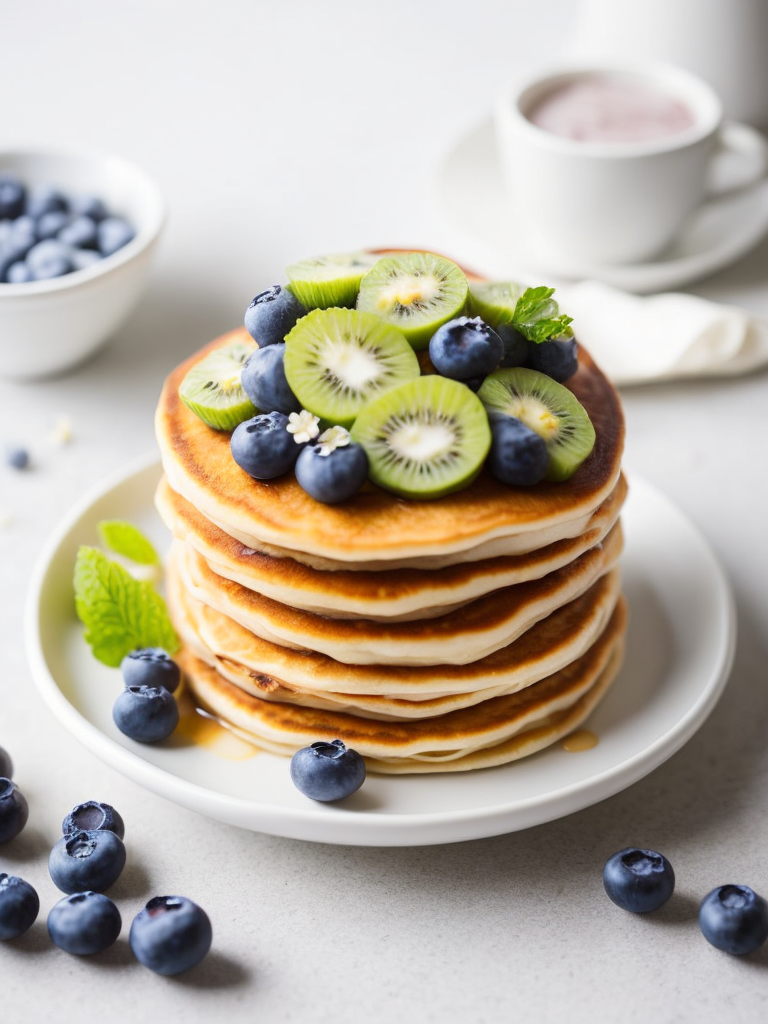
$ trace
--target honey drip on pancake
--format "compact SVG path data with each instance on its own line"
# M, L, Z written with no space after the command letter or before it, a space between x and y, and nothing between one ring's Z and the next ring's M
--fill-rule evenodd
M599 740L596 734L586 729L579 729L563 739L561 744L562 748L568 752L582 752L593 748L598 744Z
M192 700L185 697L179 700L179 722L174 733L175 737L193 745L205 748L210 752L227 760L240 761L256 756L260 751L254 744L239 737L222 720L194 704Z

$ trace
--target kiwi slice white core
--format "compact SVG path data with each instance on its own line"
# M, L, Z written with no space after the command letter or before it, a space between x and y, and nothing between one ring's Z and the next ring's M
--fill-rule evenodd
M407 422L394 421L386 439L394 459L410 460L415 463L439 462L450 458L450 454L460 442L460 436L452 422L432 420L428 417L422 417L418 420Z

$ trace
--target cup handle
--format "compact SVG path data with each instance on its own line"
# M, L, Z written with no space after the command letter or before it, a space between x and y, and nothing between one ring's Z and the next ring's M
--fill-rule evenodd
M718 130L707 189L707 197L716 198L737 192L754 184L768 174L768 139L760 132L748 125L733 121L725 121Z

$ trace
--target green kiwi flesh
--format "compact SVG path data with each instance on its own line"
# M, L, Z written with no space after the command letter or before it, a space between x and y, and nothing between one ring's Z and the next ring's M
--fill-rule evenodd
M379 486L404 497L435 498L467 487L477 475L489 450L491 437L487 414L477 396L461 383L436 375L426 375L386 392L365 407L352 426L351 437L363 446L369 459L369 479Z
M357 308L377 315L400 329L415 350L426 348L433 333L444 323L461 314L467 301L468 285L466 277L457 265L442 257L426 252L409 252L380 258L362 279L357 300Z
M496 327L511 321L518 300L525 290L525 286L514 282L469 282L469 308L472 315L480 317L483 321L491 326Z
M595 430L585 409L570 390L544 374L527 368L516 368L496 370L486 377L478 392L478 397L490 414L505 414L519 419L544 438L549 452L549 464L545 479L559 483L571 477L592 451L595 441Z
M241 375L243 364L257 346L254 342L242 340L232 342L211 352L191 368L184 377L179 388L179 396L186 406L207 425L218 430L233 430L239 423L256 415L258 411L246 394L241 385Z
M298 321L287 336L284 364L287 381L302 406L328 423L349 427L365 405L384 391L417 377L421 371L417 357L401 332L372 314L350 309L331 308L313 310Z
M289 288L306 309L354 306L362 277L379 260L375 254L359 252L309 258L290 265L286 271L289 283Z

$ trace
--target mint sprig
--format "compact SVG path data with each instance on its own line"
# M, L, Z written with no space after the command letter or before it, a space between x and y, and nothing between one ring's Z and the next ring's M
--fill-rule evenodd
M97 525L98 531L104 545L111 551L139 565L155 565L159 564L160 559L153 545L136 526L126 521L120 520L102 520Z
M150 582L137 580L125 569L95 547L81 546L76 557L74 576L75 605L78 616L85 626L85 639L97 659L109 667L118 667L124 656L138 647L162 647L172 656L179 648L180 644L172 625L164 600Z
M572 318L564 314L559 314L558 304L552 297L556 289L543 286L526 289L517 301L511 320L512 326L528 340L537 343L553 338L571 337L574 333L570 326Z

